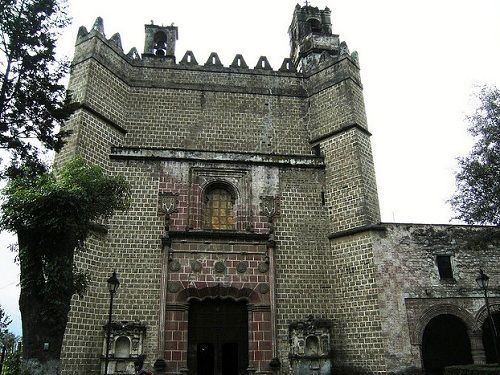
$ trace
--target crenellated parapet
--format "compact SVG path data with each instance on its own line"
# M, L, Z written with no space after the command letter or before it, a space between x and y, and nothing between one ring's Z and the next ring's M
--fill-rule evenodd
M76 44L77 49L75 53L74 63L89 57L89 52L94 52L95 56L99 56L100 50L89 51L87 43L95 38L102 42L133 67L143 67L193 69L205 71L250 73L255 74L267 74L302 77L308 77L327 67L337 63L344 59L349 59L355 65L359 67L356 51L350 54L345 42L340 43L335 49L337 53L328 53L324 51L317 57L314 66L310 66L307 70L298 71L294 58L284 58L282 64L276 69L272 67L266 56L260 56L254 65L247 63L246 59L240 54L236 54L229 66L223 63L216 52L212 52L204 63L199 62L192 50L187 50L179 61L175 55L175 43L178 34L177 27L171 26L165 27L152 24L145 25L146 36L144 52L141 56L136 47L131 48L127 53L124 52L120 34L116 33L109 38L105 36L103 19L99 16L90 30L83 26L79 28Z

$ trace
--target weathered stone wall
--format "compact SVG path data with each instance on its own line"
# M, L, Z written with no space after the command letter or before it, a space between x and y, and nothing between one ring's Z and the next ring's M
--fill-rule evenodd
M500 297L498 280L500 280L500 248L485 242L477 246L471 240L480 232L488 238L487 231L494 228L438 225L392 224L384 224L384 230L378 231L374 239L373 249L376 272L374 277L379 288L378 302L380 313L384 318L382 322L382 331L387 340L387 346L384 354L388 370L393 372L402 371L411 367L421 368L421 358L420 349L424 327L432 318L440 314L452 314L463 320L467 327L471 343L474 360L484 360L481 338L481 328L485 318L483 297L475 281L479 268L483 268L491 280L491 297ZM453 267L453 280L440 280L436 260L436 255L451 255ZM500 299L492 299L493 306L500 303Z
M324 188L324 173L319 172L312 173L306 170L290 170L282 169L280 173L280 186L281 206L280 215L276 221L276 290L278 354L282 364L282 371L286 373L290 365L288 357L290 350L288 332L289 324L295 321L304 319L310 315L327 319L331 319L331 302L329 296L331 287L328 275L329 270L325 262L327 258L328 242L325 234L327 230L327 213L325 208L322 204L321 194Z
M350 371L361 371L365 373L385 373L386 369L384 357L385 341L381 327L384 317L380 310L377 296L380 291L376 281L376 270L372 245L373 233L369 230L358 233L348 234L331 239L331 254L328 259L329 273L332 285L332 291L331 296L334 320L333 333L334 367L351 369Z

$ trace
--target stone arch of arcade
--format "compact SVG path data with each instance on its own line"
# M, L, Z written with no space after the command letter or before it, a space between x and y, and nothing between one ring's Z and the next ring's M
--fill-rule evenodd
M413 342L420 346L421 352L422 367L425 369L426 373L433 375L442 374L444 366L455 364L459 364L477 362L482 362L484 358L484 352L480 338L481 334L473 315L464 309L452 304L440 304L427 309L418 320L413 335Z
M466 325L468 334L472 334L478 330L478 326L474 317L469 312L462 308L453 304L440 304L431 307L426 310L417 321L411 338L413 343L417 345L422 345L422 339L424 331L427 325L431 320L439 315L453 315L461 319Z
M485 357L484 362L489 363L494 363L498 360L496 357L494 342L493 343L494 337L493 330L489 319L486 305L483 305L479 310L476 315L476 323L479 328L481 335L481 341L484 348L484 355ZM500 331L500 303L490 303L490 309L497 333ZM497 339L497 346L500 350L500 343Z

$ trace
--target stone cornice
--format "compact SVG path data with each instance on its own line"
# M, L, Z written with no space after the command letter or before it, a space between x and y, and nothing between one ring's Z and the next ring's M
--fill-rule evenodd
M270 154L243 153L219 151L205 151L182 149L139 148L129 147L112 147L110 155L112 159L158 160L167 160L216 163L246 164L263 165L267 165L279 167L315 168L320 169L324 169L324 162L323 157L313 156Z

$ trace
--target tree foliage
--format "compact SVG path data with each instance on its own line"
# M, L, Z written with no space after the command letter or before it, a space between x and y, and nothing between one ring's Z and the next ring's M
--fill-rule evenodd
M479 93L478 97L480 104L474 113L468 117L470 124L469 131L475 138L475 143L469 155L459 159L460 170L456 175L457 190L450 201L453 208L457 213L457 218L461 219L468 223L489 224L500 226L500 91L496 88L483 87Z
M6 335L8 331L7 330L8 325L12 322L11 321L3 309L0 304L0 341L3 345L4 343L4 338Z
M96 226L97 221L110 217L115 210L127 209L130 193L128 184L123 177L108 176L99 167L87 164L80 159L74 159L53 172L41 173L31 165L22 168L18 174L9 181L4 191L5 199L1 207L0 226L4 229L14 231L18 234L21 291L20 298L20 306L23 328L23 358L28 359L33 358L41 362L59 359L64 331L66 326L72 294L81 294L85 288L88 277L76 269L73 262L75 251L82 249L89 234ZM43 350L43 343L49 343L49 350Z
M65 0L0 0L0 149L5 149L11 152L11 164L17 166L20 160L30 160L36 164L39 160L40 146L56 151L61 148L65 133L58 130L63 121L68 118L72 111L64 86L60 83L61 79L67 72L68 64L57 60L55 55L56 41L60 32L69 22L65 9Z

